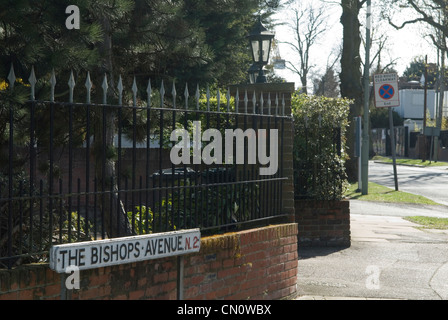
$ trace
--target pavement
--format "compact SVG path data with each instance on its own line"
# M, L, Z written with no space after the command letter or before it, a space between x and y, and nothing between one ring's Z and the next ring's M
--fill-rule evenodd
M298 296L295 300L448 300L448 231L421 229L420 226L403 219L406 216L424 215L431 216L448 217L448 206L426 206L404 205L351 201L351 246L347 248L315 248L299 247L298 280Z

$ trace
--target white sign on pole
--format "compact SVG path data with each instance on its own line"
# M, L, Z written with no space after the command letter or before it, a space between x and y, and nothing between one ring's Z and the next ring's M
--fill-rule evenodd
M399 90L398 81L398 74L378 74L374 76L375 105L378 108L385 108L396 107L400 106Z
M76 267L80 270L85 270L154 259L164 258L170 256L178 256L200 251L201 234L199 229L192 229L186 230L163 233L103 240L57 245L50 248L50 268L58 273L65 273L68 267Z

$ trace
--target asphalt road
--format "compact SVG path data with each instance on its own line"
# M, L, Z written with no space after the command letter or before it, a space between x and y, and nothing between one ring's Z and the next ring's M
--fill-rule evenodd
M425 168L405 166L397 166L397 170L399 190L426 197L438 203L448 206L448 169L445 167L436 168L438 167ZM393 166L389 164L385 164L370 162L369 165L369 181L392 188L395 188Z

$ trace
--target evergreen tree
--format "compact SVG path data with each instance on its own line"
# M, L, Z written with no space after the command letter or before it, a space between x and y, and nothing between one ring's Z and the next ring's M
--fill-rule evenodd
M3 0L2 9L0 13L0 22L2 26L0 30L0 71L2 75L8 74L11 63L13 63L16 73L29 75L32 65L36 65L36 71L41 75L47 75L54 69L60 72L72 69L76 71L89 68L97 64L99 56L94 44L101 40L101 31L97 23L81 23L81 29L75 31L66 29L65 21L68 16L65 12L68 5L76 3L80 6L80 12L84 13L88 1L69 1L65 0L59 1L52 0L36 1L25 0L9 1Z
M323 76L319 78L314 79L314 88L315 92L314 93L318 96L323 96L331 98L337 98L339 95L339 84L337 76L332 68L328 68Z
M102 103L101 84L106 74L108 82L108 103L116 103L118 75L122 75L124 84L131 84L134 75L141 84L140 88L146 87L148 79L157 80L168 78L197 83L216 81L220 86L243 81L247 77L246 71L251 62L246 36L255 22L254 14L264 8L263 16L267 18L278 5L277 1L251 0L247 1L191 0L180 1L136 0L2 0L0 15L0 75L0 88L7 85L5 78L12 63L17 74L27 78L33 65L39 80L35 99L49 100L49 82L51 73L54 69L58 80L56 91L58 101L68 101L67 81L72 70L77 84L84 84L88 70L96 88L93 101ZM93 135L96 173L97 182L106 184L107 191L117 187L108 183L115 174L113 152L107 152L106 169L102 170L101 150L113 148L113 139L116 129L116 114L109 108L105 113L105 128L100 114L95 114ZM29 97L29 88L18 89L13 91L0 90L0 115L1 127L6 128L8 121L7 106L13 106L15 132L26 132L29 108L22 103ZM110 218L120 222L120 232L111 229L112 222L106 220L108 236L120 236L129 234L129 227L125 211L112 193L115 200L103 202L114 207L104 209L118 215ZM80 13L80 30L69 30L66 26L66 8L70 5L78 5ZM65 121L55 121L55 145L62 145L66 142L67 128L58 124ZM41 145L48 145L48 128L44 127L37 138ZM43 112L36 115L40 123L48 123L48 114ZM0 143L4 148L8 145L7 132L3 130ZM85 101L85 90L74 90L80 96L74 101ZM64 112L55 114L56 119L65 117Z
M424 59L416 59L411 62L409 66L407 67L403 73L403 76L409 81L416 81L420 83L423 78L425 74L425 63ZM426 67L428 72L428 88L434 88L439 77L439 73L436 65L432 64L428 64ZM425 84L422 84L422 88L423 86Z

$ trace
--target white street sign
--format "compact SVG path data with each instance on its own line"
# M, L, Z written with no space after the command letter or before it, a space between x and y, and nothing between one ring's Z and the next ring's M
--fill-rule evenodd
M385 108L396 107L400 106L398 78L398 74L378 74L374 76L375 105L378 108Z
M68 267L76 267L80 270L90 269L161 258L171 256L178 256L200 251L201 234L199 229L188 230L146 235L94 241L57 245L50 248L50 268L59 273L65 273Z

